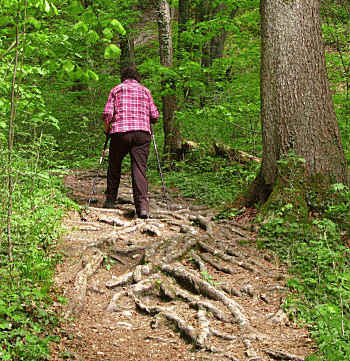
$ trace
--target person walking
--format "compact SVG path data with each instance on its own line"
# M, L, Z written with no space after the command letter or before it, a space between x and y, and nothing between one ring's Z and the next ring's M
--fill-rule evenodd
M148 190L148 184L146 175L147 167L147 162L151 140L151 123L156 123L159 117L159 113L149 89L140 84L140 77L138 72L135 67L129 66L123 70L121 78L122 82L111 90L103 113L104 127L105 133L110 135L109 163L107 174L107 184L106 199L103 205L104 208L115 208L116 204L121 174L122 161L127 154L130 154L131 160L131 170L133 195L136 214L139 218L148 218L149 209Z

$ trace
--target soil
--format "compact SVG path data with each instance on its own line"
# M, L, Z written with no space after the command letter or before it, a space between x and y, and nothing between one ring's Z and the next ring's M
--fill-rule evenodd
M255 248L253 227L247 222L250 216L230 220L214 221L215 211L170 194L166 203L159 188L150 185L150 218L146 220L137 219L134 214L130 176L123 176L120 187L117 209L107 210L102 208L106 179L99 177L92 205L83 219L77 211L69 212L63 223L67 231L57 247L64 257L57 267L55 284L67 301L64 305L56 304L57 311L62 315L62 322L57 332L61 341L51 345L52 361L65 360L99 361L194 360L302 360L315 350L307 329L296 324L291 315L286 314L281 307L289 292L285 286L287 277L286 268L273 253ZM93 172L71 171L65 178L66 187L70 189L72 197L83 205L87 203L94 176Z

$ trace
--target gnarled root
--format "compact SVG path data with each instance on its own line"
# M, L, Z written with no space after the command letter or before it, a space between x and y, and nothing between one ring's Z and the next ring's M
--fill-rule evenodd
M228 308L239 325L243 327L248 325L248 319L244 314L242 309L240 305L233 300L228 297L221 291L206 281L201 279L195 275L187 271L181 264L173 265L164 264L160 269L165 272L190 284L196 292L203 295L218 301L220 301Z
M66 313L65 317L78 314L82 311L84 307L87 289L88 278L92 276L97 270L103 261L104 255L98 248L91 249L83 256L82 263L82 268L77 274L75 278L74 287L74 292L71 297L71 301L67 312Z

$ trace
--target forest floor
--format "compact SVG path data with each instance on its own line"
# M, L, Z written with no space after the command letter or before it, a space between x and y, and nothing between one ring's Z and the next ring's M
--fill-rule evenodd
M79 212L70 212L63 221L67 232L57 246L63 257L56 270L55 285L67 300L66 305L55 305L62 316L62 322L57 331L62 340L51 347L52 361L65 360L97 361L194 360L250 360L304 360L314 349L307 329L299 326L282 310L281 306L288 292L285 286L287 277L286 267L270 252L256 248L254 244L255 235L249 221L249 216L238 219L214 220L215 210L169 194L168 205L163 199L161 190L150 184L150 218L146 220L135 219L130 178L124 175L121 182L118 207L113 210L102 209L106 179L101 177L96 188L96 202L83 221ZM94 174L86 171L72 171L65 177L65 184L71 191L72 197L83 205L88 198Z

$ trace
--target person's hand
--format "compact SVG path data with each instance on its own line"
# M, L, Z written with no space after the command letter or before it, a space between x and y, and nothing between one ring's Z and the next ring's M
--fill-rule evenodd
M110 127L110 123L108 121L104 120L104 131L105 135L109 134Z

